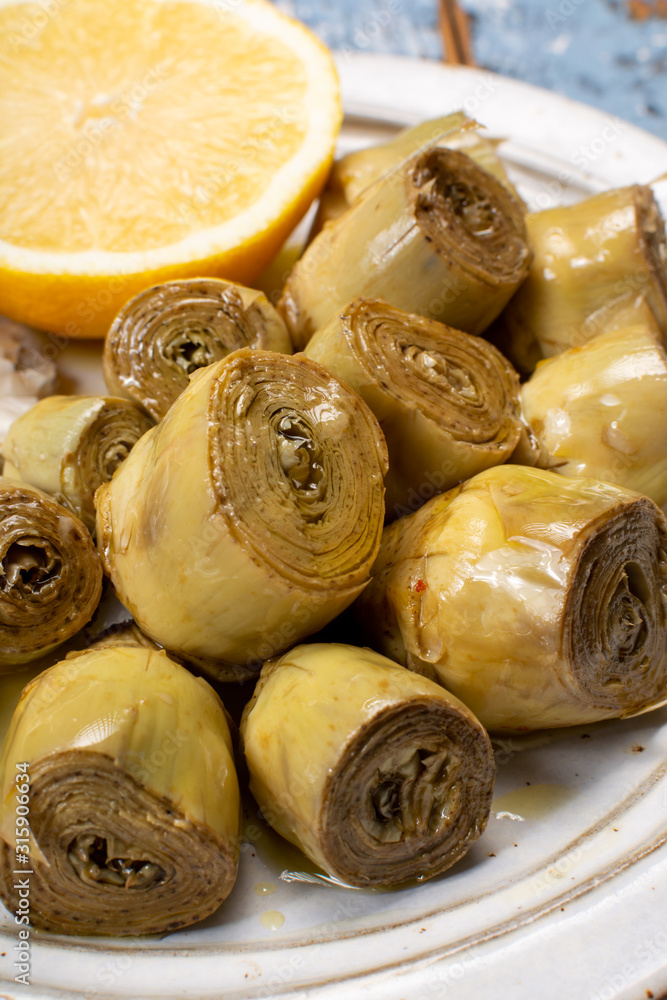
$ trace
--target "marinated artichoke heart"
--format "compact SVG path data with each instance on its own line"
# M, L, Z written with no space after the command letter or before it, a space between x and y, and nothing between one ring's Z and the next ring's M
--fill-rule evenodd
M607 330L580 348L573 348L543 362L521 389L522 412L532 434L531 446L526 450L524 441L514 457L529 463L534 455L536 463L566 476L586 476L622 485L649 496L660 506L667 504L667 358L663 337L649 308L641 300L625 313L618 315Z
M311 338L304 353L338 375L364 399L378 419L386 439L389 453L389 468L386 480L386 516L389 521L418 507L435 493L444 491L481 470L508 460L518 442L522 428L518 402L518 377L506 359L487 341L453 329L436 321L404 312L377 300L356 299Z
M90 620L100 600L102 588L102 567L89 532L80 520L59 504L34 487L0 476L0 670L6 670L44 655L75 634Z
M480 133L481 126L460 110L449 115L427 121L401 131L390 141L349 153L335 161L320 199L316 217L311 235L315 235L327 223L342 215L366 189L380 177L406 159L429 148L440 147L460 150L493 175L516 196L516 193L496 152L497 144Z
M105 341L104 354L104 373L109 390L129 398L141 406L156 420L161 419L174 401L187 386L191 373L222 359L235 350L245 347L264 349L291 354L293 348L282 319L263 293L213 277L164 282L143 291L124 306L114 321Z
M534 257L528 277L501 317L492 335L494 341L522 372L531 372L541 357L550 357L572 347L580 347L605 330L619 311L623 311L641 294L646 300L662 329L667 329L667 248L664 223L652 191L647 187L635 185L598 194L573 205L557 207L525 217Z
M229 734L221 702L207 683L169 660L165 653L136 647L92 650L51 667L26 686L14 714L2 754L0 821L0 897L11 912L17 912L16 854L17 763L28 763L29 815L30 920L39 928L70 934L128 935L162 933L193 924L214 912L231 890L235 880L240 841L240 799Z
M310 244L288 278L279 306L295 344L300 348L343 307L356 296L381 299L398 308L435 318L469 333L480 334L500 312L528 272L531 254L527 244L522 205L500 182L463 153L438 147L422 152L397 166L372 185L345 214L325 228Z
M413 877L422 880L438 875L462 857L487 826L495 773L491 742L481 725L464 705L438 685L369 650L338 644L301 645L263 667L254 696L244 711L241 730L252 790L265 819L330 875L352 886L393 886Z
M417 670L430 673L468 705L486 727L493 730L519 730L580 724L649 710L667 699L667 521L653 501L624 488L584 478L569 479L548 471L505 464L485 471L386 528L372 583L359 600L359 615L375 647Z
M98 543L106 569L120 597L142 630L163 646L221 678L239 678L257 671L263 660L323 626L351 603L367 583L382 531L386 447L379 426L365 403L336 377L308 358L244 349L198 373L161 423L142 439L111 482L98 491Z
M26 482L51 495L80 518L92 533L95 526L94 494L99 485L109 480L137 441L154 423L136 404L123 399L107 397L65 396L55 395L41 400L13 423L2 447L5 463L3 472L6 477Z

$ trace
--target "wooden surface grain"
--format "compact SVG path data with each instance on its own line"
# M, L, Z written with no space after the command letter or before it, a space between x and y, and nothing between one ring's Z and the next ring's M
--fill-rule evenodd
M667 0L459 0L470 20L475 61L478 66L538 85L588 103L645 128L667 140ZM438 19L438 0L276 0L277 6L307 23L331 48L349 51L391 53L421 58L442 59L442 45Z

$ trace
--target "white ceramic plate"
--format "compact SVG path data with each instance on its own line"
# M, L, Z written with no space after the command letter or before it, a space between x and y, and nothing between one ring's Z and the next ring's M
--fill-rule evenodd
M636 719L497 742L498 777L492 817L481 841L450 872L435 881L396 892L355 891L302 879L306 862L276 840L249 811L238 884L219 913L195 929L158 940L70 939L32 932L31 987L14 984L16 930L8 913L1 918L0 997L195 1000L242 1000L270 996L316 1000L455 998L513 1000L636 1000L667 995L667 709ZM479 71L392 58L342 57L340 64L347 120L340 148L348 150L390 134L396 128L461 107L508 141L501 149L529 206L541 208L611 186L651 180L667 170L667 144L625 123L552 94ZM103 385L95 365L99 347L81 345L64 351L58 363L71 379L72 390Z

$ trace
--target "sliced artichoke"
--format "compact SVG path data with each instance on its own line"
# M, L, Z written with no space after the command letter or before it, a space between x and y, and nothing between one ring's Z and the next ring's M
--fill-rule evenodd
M25 688L11 722L1 759L0 848L0 897L11 912L18 912L17 854L29 852L30 921L39 928L70 934L130 935L166 932L190 925L213 913L230 892L235 880L240 840L240 799L228 727L220 700L207 683L169 660L165 653L137 648L106 648L80 654L45 671ZM16 774L29 778L27 824L16 833L22 783Z
M292 345L283 321L264 293L215 278L199 278L166 282L143 291L124 306L114 321L105 341L104 356L104 372L109 391L128 397L141 406L156 420L161 419L181 392L187 387L190 375L200 368L220 360L237 349L248 347L292 354Z
M155 423L138 406L124 399L107 397L69 396L55 395L41 400L12 424L2 448L5 463L3 473L6 477L26 482L48 493L78 516L90 531L94 531L95 521L94 495L98 486L108 481L139 439Z
M5 670L41 657L78 632L91 618L101 597L102 587L102 567L89 532L79 519L36 488L0 476L0 669Z
M497 143L481 133L481 126L460 110L444 117L426 121L401 131L390 141L349 153L334 162L326 185L320 197L318 210L311 235L315 235L328 222L337 218L352 205L361 194L381 176L409 157L435 146L459 150L465 153L495 177L516 196L515 191L497 154Z
M667 248L664 223L651 188L634 185L596 195L573 205L561 206L527 216L528 238L535 254L528 277L503 314L492 334L494 340L521 371L532 371L540 357L550 357L572 347L580 347L606 329L617 313L625 310L640 294L645 298L663 330L667 330Z
M398 308L436 318L468 333L481 333L500 312L528 272L530 261L522 205L498 180L463 153L438 147L417 154L383 176L364 193L345 214L325 228L309 245L289 276L279 305L295 345L301 349L314 333L356 296L381 299Z
M484 830L489 815L494 775L494 759L488 735L469 710L441 687L369 650L338 644L301 645L264 666L253 697L244 712L241 730L252 790L266 820L332 877L354 886L393 886L411 878L427 879L439 874L460 859Z
M564 476L585 476L619 484L649 496L660 506L667 504L667 356L662 335L648 306L641 300L630 309L617 317L608 329L580 348L573 348L541 363L521 390L522 411L530 430L528 451L523 442L515 457L553 470Z
M505 464L486 471L386 528L372 583L359 600L359 616L376 648L415 669L432 675L467 704L489 730L518 730L571 725L626 715L656 707L667 698L667 520L653 501L623 488L589 479L560 477L553 472Z
M163 646L220 678L235 679L257 671L263 660L317 630L350 604L366 584L380 542L384 509L383 477L386 470L386 448L379 426L365 403L336 377L308 358L244 349L198 373L161 423L142 439L111 482L98 490L98 542L106 569L122 601L143 631Z
M455 330L439 322L402 311L376 300L356 299L312 337L304 353L337 374L365 400L378 419L386 439L389 453L389 470L385 481L387 520L391 520L420 506L426 499L449 488L485 468L508 460L520 438L521 425L518 401L518 377L506 359L487 341Z

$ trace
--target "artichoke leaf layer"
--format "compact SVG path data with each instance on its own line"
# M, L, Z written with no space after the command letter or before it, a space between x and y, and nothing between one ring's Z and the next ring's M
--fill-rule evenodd
M503 313L492 333L493 339L522 372L531 372L540 358L554 356L569 348L582 346L608 328L615 316L640 296L646 300L663 332L667 331L667 247L664 222L652 190L639 184L602 193L575 204L526 215L528 238L534 254L528 277Z
M359 600L359 615L373 646L408 666L431 675L463 700L490 730L518 730L574 725L631 714L660 704L667 694L667 521L657 505L631 490L588 479L562 477L547 471L506 464L480 473L459 487L428 502L419 511L386 527L372 582Z
M513 456L515 460L550 468L564 476L585 476L619 484L647 495L660 506L667 504L667 356L663 338L652 312L642 299L622 313L597 337L579 348L572 348L541 363L521 389L521 409L530 430Z
M244 713L241 730L253 793L267 821L333 877L353 886L392 886L411 878L430 878L454 864L483 832L489 815L494 775L493 751L486 732L468 709L438 685L367 649L338 644L301 645L264 666L255 693Z
M244 349L199 372L160 424L140 441L111 483L98 490L98 543L105 566L120 597L141 629L164 647L222 678L236 679L257 672L262 661L323 626L350 604L367 583L380 540L384 508L385 441L375 418L361 398L321 366L306 358Z
M9 910L16 911L16 815L20 792L17 763L27 763L29 786L30 918L37 927L68 933L114 935L160 933L188 925L211 914L229 894L235 879L240 837L240 799L229 731L221 702L208 684L174 663L161 651L127 647L99 649L81 653L45 671L26 686L13 716L2 753L0 820L0 893Z
M436 318L468 333L480 334L500 312L529 271L530 257L522 205L499 181L462 152L437 147L415 155L380 178L341 217L330 224L313 240L290 274L278 305L296 346L301 349L317 329L326 323L356 296L381 299L398 308Z
M377 300L356 299L312 337L304 353L340 376L366 401L378 419L386 439L389 453L389 470L385 480L387 521L415 509L428 497L448 489L485 468L507 461L518 443L522 429L518 401L518 377L504 357L484 339L468 335L436 321L404 312Z
M123 398L54 395L41 400L13 423L1 449L5 460L3 475L29 483L51 495L78 516L90 531L94 531L95 521L94 494L99 485L108 481L139 439L155 423L137 405Z
M102 566L89 532L79 519L40 490L8 478L0 477L0 671L40 658L73 636L90 620L100 600L102 589Z
M509 180L503 164L497 153L497 141L486 138L479 124L460 110L451 114L402 130L392 139L387 142L349 153L334 162L325 188L321 195L311 237L317 234L325 224L339 217L380 177L408 158L427 149L441 147L462 151L495 177L517 197L516 191Z
M104 353L104 375L110 391L129 398L141 406L156 420L161 419L178 396L188 385L189 377L197 370L219 361L235 350L247 347L291 354L293 347L283 321L277 311L262 292L215 278L198 278L166 282L143 291L124 306L114 321L105 340Z

